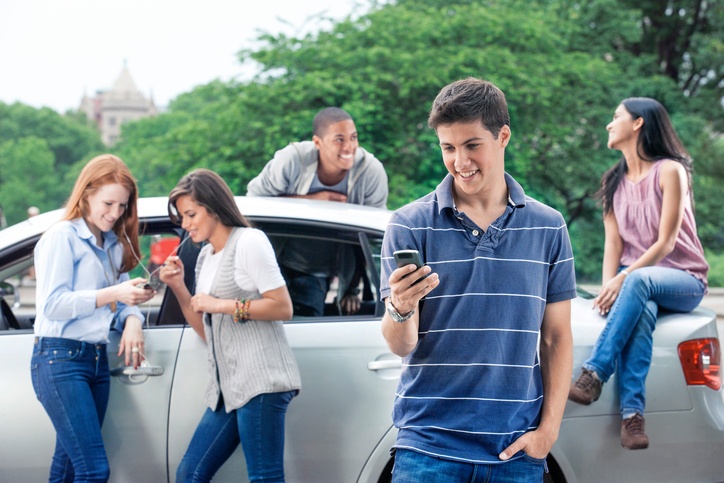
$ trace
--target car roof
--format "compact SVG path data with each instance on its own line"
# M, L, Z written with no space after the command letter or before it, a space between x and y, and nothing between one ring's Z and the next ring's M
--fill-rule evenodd
M276 197L253 197L237 196L236 200L242 214L252 219L288 219L312 221L321 221L333 224L376 230L381 232L385 230L391 214L390 210L346 203L298 198ZM65 209L58 209L35 216L0 231L0 249L41 234L62 217ZM168 217L167 197L148 197L139 199L139 216L141 220Z

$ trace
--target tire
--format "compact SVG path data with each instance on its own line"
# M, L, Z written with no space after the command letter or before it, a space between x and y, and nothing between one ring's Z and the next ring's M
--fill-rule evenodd
M553 457L549 454L546 461L548 468L548 472L544 473L543 483L566 483L566 480L560 467Z

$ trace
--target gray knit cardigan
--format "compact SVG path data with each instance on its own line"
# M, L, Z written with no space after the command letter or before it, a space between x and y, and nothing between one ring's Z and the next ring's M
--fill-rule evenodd
M301 379L297 363L287 340L283 323L279 321L264 321L250 320L244 323L235 323L231 314L204 314L204 331L207 344L208 366L211 377L205 393L205 401L208 407L215 411L218 406L221 393L227 413L244 406L248 401L259 394L291 391L301 389ZM244 291L234 282L234 263L237 240L245 228L235 228L227 240L218 271L214 277L210 294L221 299L262 299L260 291ZM195 271L197 281L205 258L213 248L208 243L200 252Z

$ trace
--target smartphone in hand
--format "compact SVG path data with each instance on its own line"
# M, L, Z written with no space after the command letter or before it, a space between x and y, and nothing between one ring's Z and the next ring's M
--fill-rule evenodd
M417 269L421 268L424 264L422 260L421 256L418 250L398 250L393 253L394 258L396 262L398 268L411 264L415 265ZM430 274L427 274L420 278L413 283L417 283Z

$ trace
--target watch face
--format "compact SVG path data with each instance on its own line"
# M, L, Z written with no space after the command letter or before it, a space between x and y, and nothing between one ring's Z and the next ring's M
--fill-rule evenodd
M392 305L388 303L386 308L388 314L393 320L397 322L401 322L401 318L400 314L396 311Z
M387 312L394 321L402 323L409 319L414 313L414 310L413 310L403 317L394 307L391 302L388 302L386 308Z

